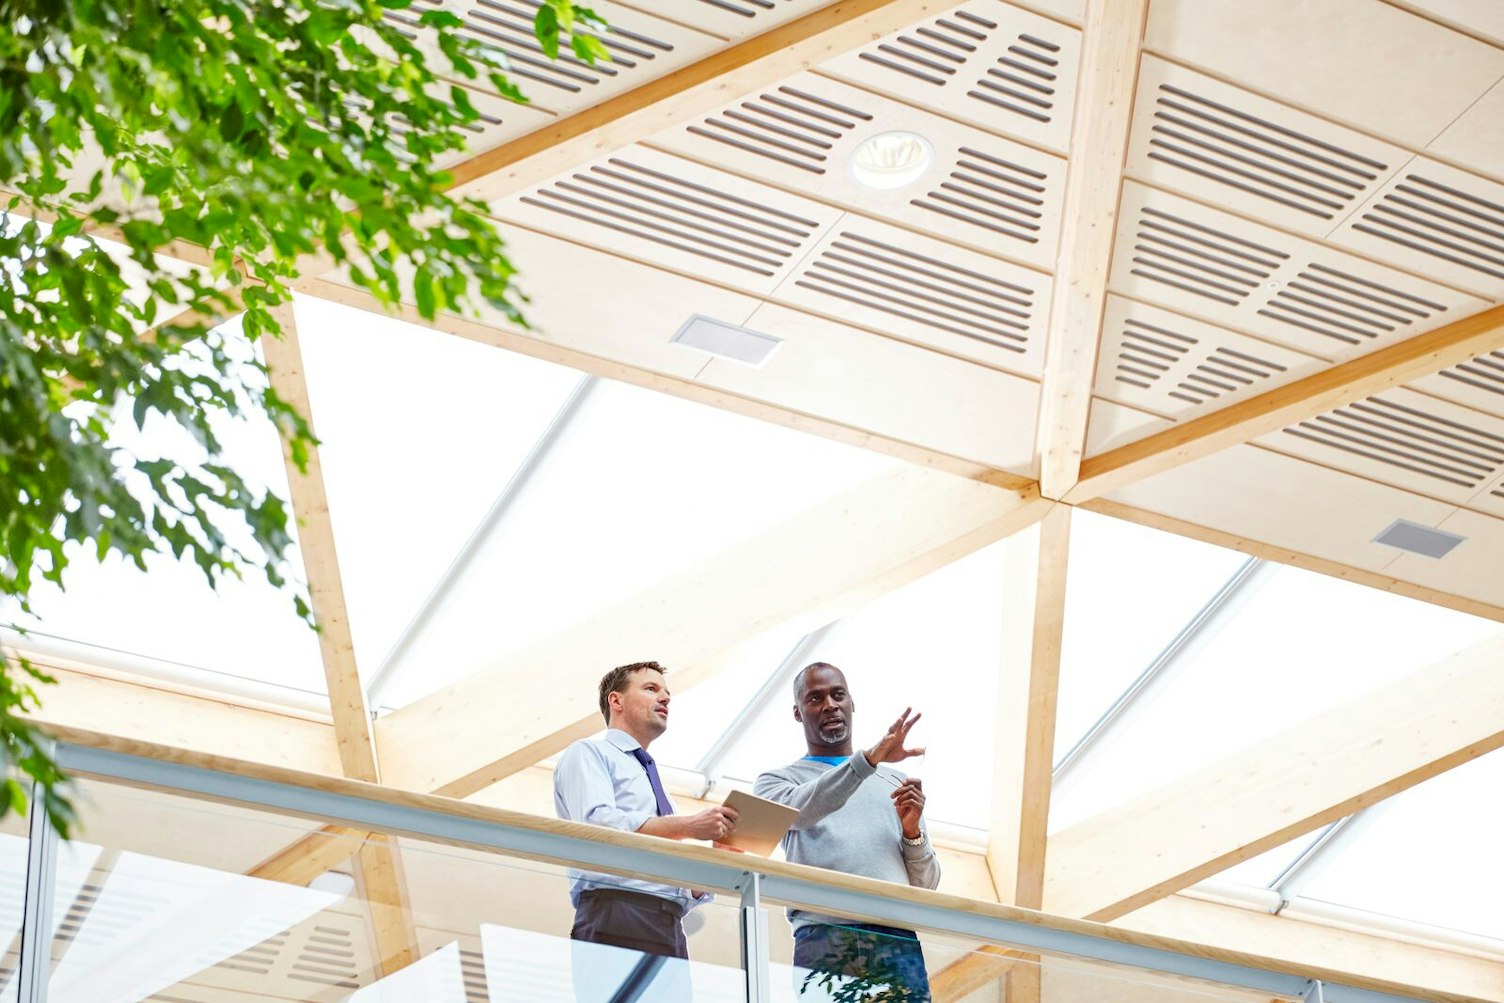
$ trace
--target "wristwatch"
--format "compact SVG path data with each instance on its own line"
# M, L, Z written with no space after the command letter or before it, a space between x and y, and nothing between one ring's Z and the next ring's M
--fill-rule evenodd
M903 843L910 846L924 846L927 838L922 830L918 837L912 838L900 834Z

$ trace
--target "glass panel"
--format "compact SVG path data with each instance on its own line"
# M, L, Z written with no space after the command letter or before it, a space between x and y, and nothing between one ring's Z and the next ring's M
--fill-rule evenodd
M1457 650L1500 633L1499 623L1290 567L1278 567L1272 577L1143 710L1132 729L1114 737L1113 755L1101 757L1062 791L1052 806L1051 827L1057 829L1098 813L1303 722L1405 674L1415 672Z
M1401 919L1504 941L1504 913L1498 906L1504 899L1504 870L1499 861L1499 835L1504 829L1504 752L1497 751L1427 781L1377 807L1376 817L1304 887L1303 896Z
M423 671L405 672L384 699L398 707L557 632L588 622L591 613L636 593L897 464L876 454L629 386L605 383L535 485L514 511L506 531L480 545L474 561L411 654Z
M305 369L358 664L366 677L372 675L581 378L578 372L470 340L316 298L297 297L296 307Z
M691 960L662 962L638 952L569 940L573 916L565 869L411 839L319 829L315 824L278 815L94 782L80 784L80 837L62 848L55 908L59 918L49 999L57 1003L154 998L205 1003L295 1000L373 1003L609 1000L631 977L645 1002L670 1003L688 999L733 1003L744 999L744 975L740 968L739 905L733 897L695 909L685 922Z
M12 811L0 818L0 933L5 937L7 945L4 956L0 960L0 1003L13 1003L18 997L19 988L16 978L24 903L27 857L29 846L28 819Z
M1048 1003L1209 1003L1269 1003L1278 997L1214 983L1169 976L1124 966L1011 950L1002 945L982 945L968 938L922 931L916 933L872 924L808 925L794 935L776 916L772 917L772 997L775 1003L927 1003L932 998L961 1003L1018 1003L1019 999Z

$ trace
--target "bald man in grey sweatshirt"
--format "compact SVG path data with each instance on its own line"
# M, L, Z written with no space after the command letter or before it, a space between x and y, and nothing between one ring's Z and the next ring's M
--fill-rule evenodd
M886 765L924 752L904 747L909 732L920 716L906 711L874 747L854 754L850 730L854 706L843 672L831 664L816 662L796 676L794 718L803 725L809 754L788 766L759 775L754 790L757 795L801 810L782 844L788 861L926 888L937 887L941 870L922 823L924 796L921 784ZM796 967L813 973L801 980L796 972L796 991L813 982L864 980L901 990L893 998L919 1003L930 1001L927 973L915 932L792 909Z

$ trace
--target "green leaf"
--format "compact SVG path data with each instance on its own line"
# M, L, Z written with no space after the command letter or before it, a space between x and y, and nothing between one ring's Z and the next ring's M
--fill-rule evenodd
M545 2L537 11L534 21L534 31L543 52L549 59L557 59L560 37L560 26L557 10L551 3Z

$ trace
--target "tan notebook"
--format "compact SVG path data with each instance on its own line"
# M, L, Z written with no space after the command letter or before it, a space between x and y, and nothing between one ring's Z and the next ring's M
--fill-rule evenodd
M748 852L768 856L781 840L799 814L797 809L741 791L732 791L723 804L739 813L737 828L720 842Z

